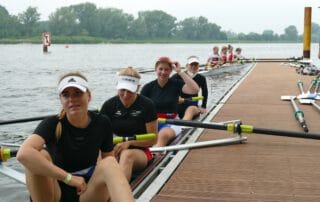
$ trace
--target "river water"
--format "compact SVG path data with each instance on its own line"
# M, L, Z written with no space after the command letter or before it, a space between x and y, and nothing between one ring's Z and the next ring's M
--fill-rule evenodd
M42 54L42 45L18 44L16 45L0 45L0 96L0 121L43 116L57 113L60 109L56 86L60 75L69 71L79 70L85 74L88 78L93 98L90 104L91 109L98 109L105 100L116 94L116 73L121 67L132 66L144 70L153 68L155 60L161 56L168 56L178 61L184 66L187 57L191 55L199 56L201 63L204 64L214 45L221 46L226 44L108 44L86 45L68 45L68 49L65 45L52 45L49 49L49 53ZM241 47L246 58L285 58L302 56L303 44L233 44L234 47ZM214 105L224 94L247 70L243 70L208 78L210 96L208 105ZM32 133L38 122L31 122L22 124L0 125L0 142L15 143L21 143L28 135ZM24 186L0 174L0 201L28 201L27 192ZM316 57L318 50L318 44L311 44L311 57L316 65L320 65L319 61ZM142 75L141 81L142 85L154 79L156 75L152 72ZM14 158L5 164L22 172L23 169Z

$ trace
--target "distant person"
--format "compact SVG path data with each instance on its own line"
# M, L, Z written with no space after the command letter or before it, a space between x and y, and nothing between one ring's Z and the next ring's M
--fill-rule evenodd
M196 56L189 56L187 62L187 70L184 72L193 79L198 85L200 87L203 98L201 106L198 106L198 101L194 101L190 100L193 96L194 97L198 96L198 93L192 94L181 93L181 98L182 98L178 107L178 113L180 118L184 120L192 120L195 118L199 117L199 115L204 113L206 112L206 108L208 96L208 92L206 79L203 75L199 74L198 75L199 67L199 58ZM172 78L174 79L178 79L182 80L182 79L179 74L175 74ZM184 100L184 102L181 101Z
M233 51L233 47L229 44L227 50L227 62L229 63L233 63L234 57Z
M27 187L33 201L61 201L65 202L90 201L107 201L111 199L113 201L134 201L130 187L119 165L113 155L113 140L111 124L109 119L105 116L92 112L88 111L88 105L91 99L91 92L87 80L81 73L75 72L71 72L61 77L58 86L58 91L62 109L59 115L50 116L42 121L37 127L32 135L27 138L22 144L17 154L17 159L26 169L26 177ZM97 162L98 156L102 159Z
M177 118L178 108L178 102L179 96L182 92L188 94L195 94L199 92L199 88L196 82L183 71L181 71L180 65L177 61L172 61L167 57L161 57L155 62L155 67L157 79L150 82L144 85L142 89L141 94L149 98L154 102L156 109L158 118L162 118L171 119ZM158 134L157 143L153 146L160 147L165 146L181 132L181 127L179 126L167 124L158 124ZM173 70L180 75L183 81L175 79L170 78L170 74L171 74Z
M207 60L207 64L206 69L212 68L218 65L219 63L220 57L219 52L219 48L220 47L216 46L214 47L213 48L213 53L209 55L208 59Z
M237 49L236 47L235 53L235 57L233 57L237 60L245 59L244 58L242 54L242 49L238 47Z
M227 60L227 55L228 47L227 46L223 46L221 49L220 60L219 65L223 65L223 64L227 63L228 59Z
M128 67L121 70L118 76L117 91L117 95L111 98L104 103L101 109L101 113L106 115L110 118L114 130L114 134L118 136L131 137L138 134L152 133L157 134L157 116L155 107L152 100L142 95L137 94L140 86L139 81L141 77L138 72L131 67ZM147 167L148 164L153 158L149 148L155 144L156 140L142 140L138 141L136 140L128 141L115 145L114 149L115 155L119 160L119 163L129 182L131 180L132 172L136 171L140 171Z

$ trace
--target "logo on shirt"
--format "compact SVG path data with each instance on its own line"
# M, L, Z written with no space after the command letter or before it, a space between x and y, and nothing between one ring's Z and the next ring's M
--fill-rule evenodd
M130 114L131 114L131 116L135 117L140 115L142 112L143 111L132 110Z

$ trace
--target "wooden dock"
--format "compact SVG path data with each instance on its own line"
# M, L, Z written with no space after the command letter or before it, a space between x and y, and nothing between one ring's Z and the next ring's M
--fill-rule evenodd
M303 139L255 134L243 134L248 137L247 143L241 144L197 149L191 150L174 173L156 196L151 200L155 202L204 201L320 201L320 140ZM249 124L256 127L297 131L303 131L299 124L295 119L290 101L282 101L279 96L286 95L296 95L300 94L297 84L298 79L303 80L306 90L314 76L299 76L293 68L276 63L259 63L235 91L216 115L212 121L223 121L239 119L245 124ZM311 105L302 105L297 102L298 106L302 109L310 132L315 133L320 133L320 112ZM215 130L204 130L198 141L216 139L235 136L227 132Z

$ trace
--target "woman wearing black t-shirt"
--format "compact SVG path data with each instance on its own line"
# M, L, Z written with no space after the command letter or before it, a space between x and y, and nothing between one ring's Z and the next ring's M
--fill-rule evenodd
M157 118L155 108L151 100L141 95L138 95L140 75L131 66L120 71L118 75L117 91L117 95L106 101L101 108L101 113L106 115L110 118L115 135L127 137L133 136L139 134L152 133L157 134ZM153 157L149 149L155 142L154 138L153 140L136 140L128 141L115 145L114 150L116 156L119 160L119 163L129 181L130 181L133 171L139 171L145 168Z
M155 103L158 118L164 118L171 119L177 117L178 109L178 103L179 95L183 92L189 94L194 94L198 93L199 87L195 81L191 78L184 72L180 70L180 64L177 62L173 62L167 57L162 57L157 60L155 66L155 70L157 75L157 79L146 84L142 89L141 94L151 99ZM157 143L154 145L157 147L165 146L169 142L177 135L181 133L181 127L168 124L158 124L158 136ZM179 74L182 80L173 79L169 77L173 70Z
M128 183L121 169L113 155L112 130L110 122L107 117L88 111L88 104L91 99L91 94L88 87L87 79L81 73L75 72L64 75L59 82L58 89L62 110L58 116L52 116L42 121L35 130L35 132L25 140L18 151L17 158L26 168L26 178L27 186L33 201L64 201L68 202L85 201L107 201L110 199L113 201L133 201L133 197ZM101 154L101 159L98 163L97 160Z

